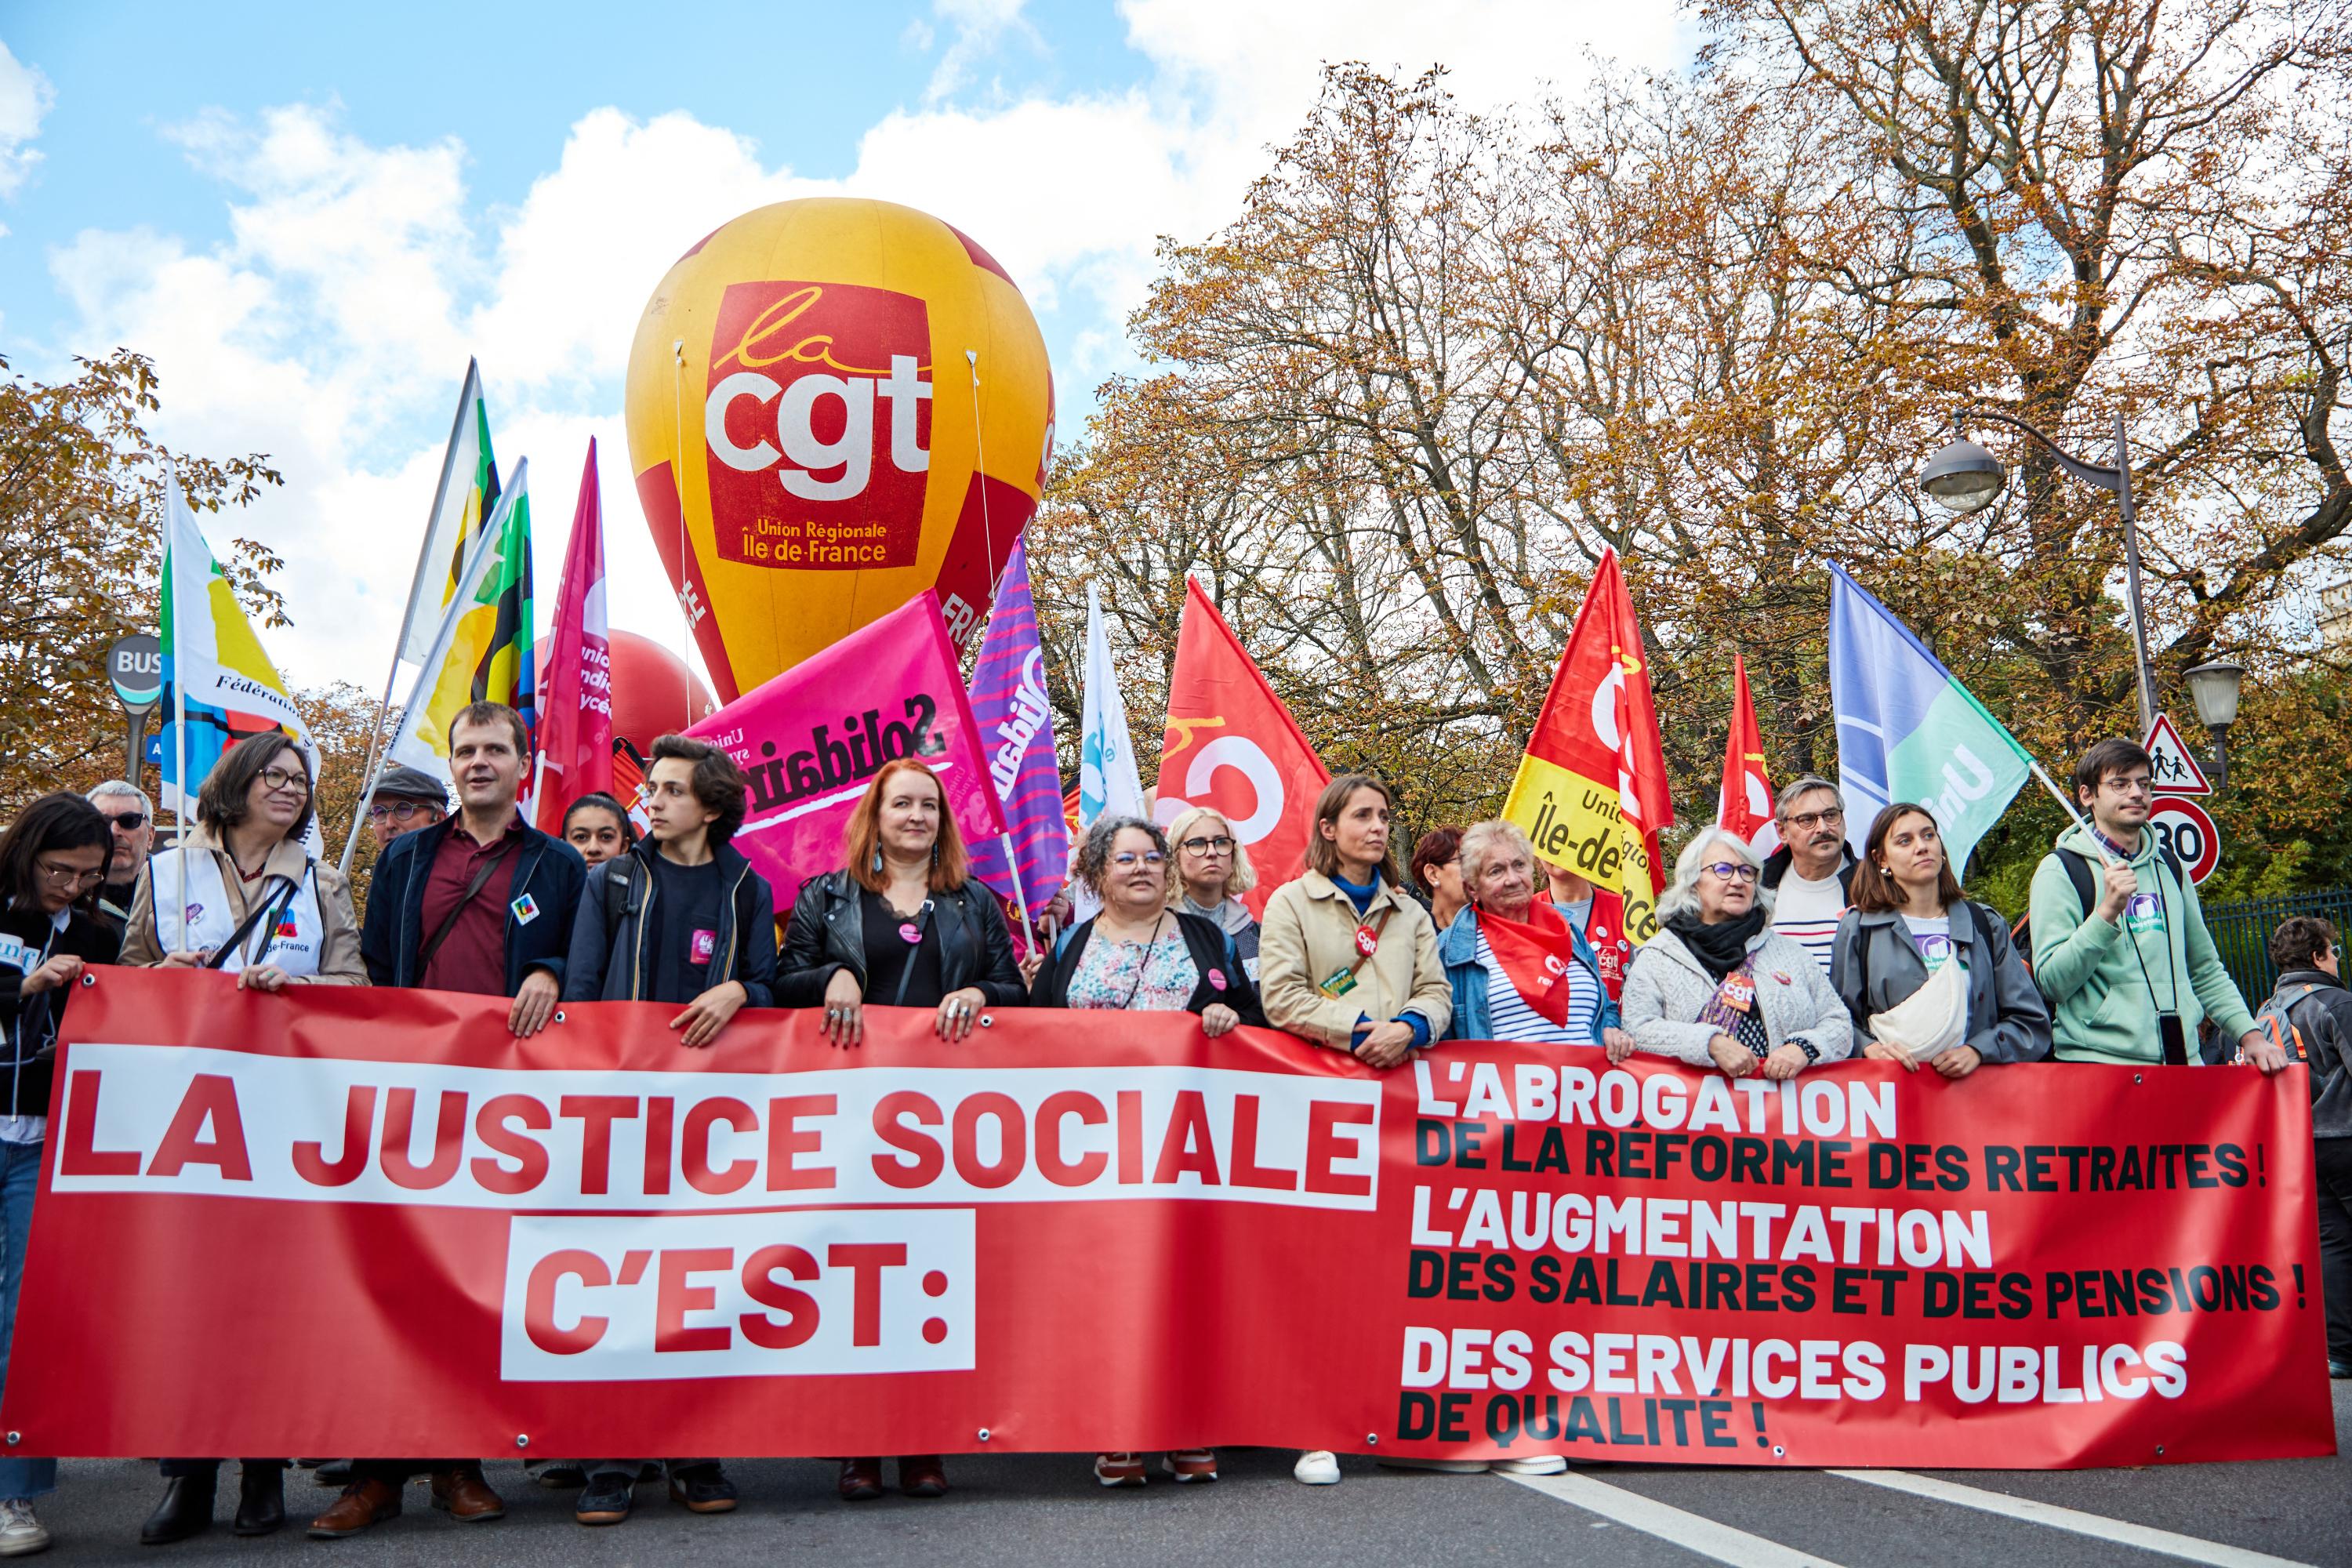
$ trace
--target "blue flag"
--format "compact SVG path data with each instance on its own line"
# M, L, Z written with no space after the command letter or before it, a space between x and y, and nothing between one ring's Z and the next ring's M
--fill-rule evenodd
M1858 855L1878 809L1904 800L1924 805L1934 815L1955 876L1961 875L1970 854L2031 774L2032 758L1919 639L1843 570L1832 563L1833 585L1828 644L1833 713L1838 738L1840 783L1849 800L1847 837Z

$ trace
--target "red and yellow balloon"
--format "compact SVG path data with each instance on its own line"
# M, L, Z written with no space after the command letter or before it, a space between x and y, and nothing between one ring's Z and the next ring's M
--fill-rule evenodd
M978 632L1004 560L1038 501L1053 439L1053 385L1043 337L1017 287L987 251L950 226L909 207L867 199L811 198L759 208L718 228L674 264L650 299L632 345L625 393L630 463L654 541L694 623L699 651L725 702L929 588L937 588L958 643Z

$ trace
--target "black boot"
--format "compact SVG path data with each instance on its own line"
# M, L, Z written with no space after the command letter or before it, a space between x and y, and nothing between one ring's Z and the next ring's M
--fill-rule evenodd
M286 1519L283 1494L283 1468L275 1462L247 1462L242 1467L238 1506L232 1532L240 1537L258 1536L273 1532L282 1527Z
M177 1476L170 1478L163 1500L142 1525L140 1534L141 1544L164 1544L188 1539L208 1529L212 1521L217 1473L215 1469L197 1476Z

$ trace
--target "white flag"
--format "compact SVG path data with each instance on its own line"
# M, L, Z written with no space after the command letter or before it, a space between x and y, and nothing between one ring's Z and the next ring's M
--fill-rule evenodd
M1089 605L1082 712L1082 742L1079 777L1079 826L1083 829L1105 814L1147 817L1143 792L1095 586L1088 584Z
M456 579L498 498L497 478L478 365L470 360L448 443L436 500L400 631L399 658L414 664L425 662L455 589Z

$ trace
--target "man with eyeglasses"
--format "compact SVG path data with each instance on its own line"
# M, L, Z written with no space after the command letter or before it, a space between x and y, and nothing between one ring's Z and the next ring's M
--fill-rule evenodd
M2285 1051L2258 1030L2206 927L2195 886L2169 848L2146 829L2151 814L2153 766L2147 752L2127 739L2113 738L2092 745L2074 768L2074 794L2091 820L2067 827L2036 869L2030 895L2033 977L2052 1004L2055 1059L2132 1065L2201 1065L2198 1028L2210 1016L2226 1040L2238 1040L2247 1061L2271 1075L2287 1066Z
M112 855L99 893L98 915L113 926L119 935L126 926L140 872L147 865L154 833L153 807L146 793L126 781L115 778L96 786L85 798L108 819L112 834Z
M447 795L441 782L422 770L407 765L390 765L380 773L370 801L367 825L379 850L402 835L439 825L447 816Z
M1824 975L1829 974L1837 929L1849 903L1849 891L1855 858L1847 841L1844 805L1839 786L1818 775L1806 774L1781 790L1775 806L1775 825L1781 843L1765 861L1761 887L1774 893L1771 923L1775 931L1798 942L1815 959Z

